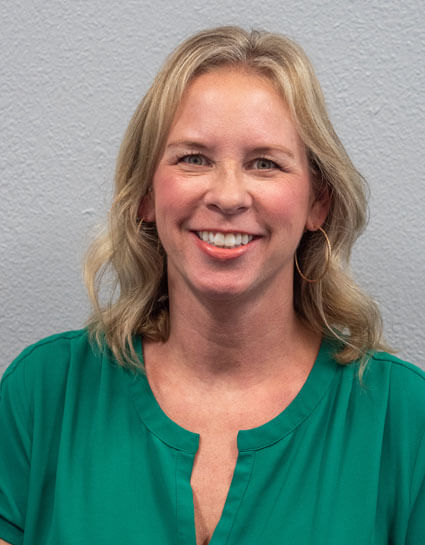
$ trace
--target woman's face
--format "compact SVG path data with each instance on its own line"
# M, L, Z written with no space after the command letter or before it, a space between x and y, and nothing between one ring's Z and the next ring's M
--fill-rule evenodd
M193 293L213 298L247 297L267 291L281 298L282 290L292 293L294 254L304 230L317 228L325 219L328 209L327 200L317 201L313 193L306 153L284 102L269 80L251 72L226 67L198 76L187 89L177 111L167 139L164 153L154 174L152 193L141 207L146 220L155 221L160 238L167 255L169 290L189 290Z

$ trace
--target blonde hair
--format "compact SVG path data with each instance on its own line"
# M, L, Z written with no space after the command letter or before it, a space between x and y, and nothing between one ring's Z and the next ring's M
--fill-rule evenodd
M348 264L353 244L365 226L367 206L365 181L353 165L329 120L320 86L308 58L299 46L285 36L254 30L249 32L237 27L221 27L200 32L184 41L168 58L132 117L122 143L117 162L115 181L115 194L106 231L92 243L87 254L85 266L85 280L94 309L88 323L90 332L100 344L105 341L121 364L138 365L132 339L136 333L155 341L165 341L169 333L169 317L167 300L166 259L154 226L141 224L137 219L139 205L150 189L154 172L161 156L172 120L186 88L196 76L219 67L229 65L254 71L269 78L285 100L306 148L311 168L313 184L317 195L327 192L330 198L330 210L324 225L333 248L327 272L320 282L306 283L296 272L294 276L294 306L299 316L315 331L341 341L337 359L343 365L359 358L365 361L367 352L383 347L381 318L376 305L355 283L349 273ZM302 272L311 279L321 275L326 254L325 240L319 231L305 233L296 252ZM103 305L100 301L106 273L118 290L116 297L114 288Z

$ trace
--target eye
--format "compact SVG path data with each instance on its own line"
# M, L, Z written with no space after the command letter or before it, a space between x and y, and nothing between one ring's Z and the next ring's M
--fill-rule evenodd
M280 169L279 165L273 161L269 159L260 157L260 158L255 159L252 164L254 168L261 170L265 170Z
M196 153L191 153L180 157L178 162L187 164L195 166L204 166L208 164L207 160L203 155Z

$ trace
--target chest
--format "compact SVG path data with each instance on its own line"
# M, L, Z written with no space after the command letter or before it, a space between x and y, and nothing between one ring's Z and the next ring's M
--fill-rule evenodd
M35 491L33 481L28 519L43 522L45 534L40 534L40 526L26 529L28 543L58 544L123 543L127 545L196 545L246 545L294 543L298 545L368 545L389 542L387 529L397 524L401 538L390 541L396 545L402 545L408 514L411 477L406 470L399 472L392 456L394 446L386 453L381 450L386 443L376 427L356 426L363 436L354 441L351 419L336 426L328 426L324 415L308 427L302 426L272 443L268 435L276 432L266 427L258 439L249 432L238 437L242 452L237 452L235 440L219 443L213 438L201 435L198 451L184 449L186 443L170 446L138 421L132 435L121 441L109 440L120 431L107 428L102 433L94 417L90 434L79 448L70 440L63 444L67 426L62 426L62 443L55 469ZM259 440L269 442L266 448Z
M96 404L90 413L79 414L81 402L64 411L55 441L46 444L45 436L32 446L34 460L43 460L31 482L27 514L28 522L24 544L67 545L92 543L138 545L246 545L294 543L298 545L371 545L387 543L404 544L412 497L412 467L416 451L401 461L397 453L403 445L403 452L408 452L409 441L404 440L407 426L387 430L385 406L379 411L356 399L350 387L341 402L322 402L306 413L304 405L293 405L276 420L259 429L240 432L238 439L241 453L237 452L234 435L228 435L226 429L216 429L223 440L200 433L199 449L195 437L163 416L156 406L141 402L147 399L146 392L135 390L136 405L115 406L113 411L99 411ZM98 404L105 398L91 395L89 400ZM397 535L388 535L389 528L397 530ZM325 388L321 384L317 395L321 395Z

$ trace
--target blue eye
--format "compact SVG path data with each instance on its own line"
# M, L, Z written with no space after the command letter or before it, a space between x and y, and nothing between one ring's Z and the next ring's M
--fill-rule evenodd
M263 170L280 169L279 165L273 161L266 158L257 158L253 163L255 168L260 169L258 170Z
M207 162L204 156L200 154L188 154L183 156L179 159L179 163L180 162L196 166L203 166L207 164Z

